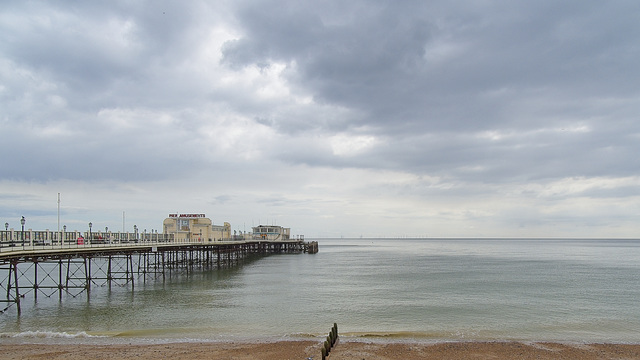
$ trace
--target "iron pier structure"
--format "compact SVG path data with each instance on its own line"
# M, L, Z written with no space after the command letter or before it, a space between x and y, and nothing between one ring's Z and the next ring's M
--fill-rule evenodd
M59 248L37 246L0 252L0 305L0 312L5 312L10 306L17 305L17 314L21 314L21 302L27 295L37 300L38 296L52 297L57 295L62 300L65 293L75 297L82 293L89 295L92 286L130 286L133 291L135 281L163 278L173 272L188 273L198 271L213 270L236 265L248 256L287 253L316 253L318 249L317 242L306 242L302 240L274 241L251 240L205 243L174 243L168 242L125 244L110 244L99 246L90 245Z

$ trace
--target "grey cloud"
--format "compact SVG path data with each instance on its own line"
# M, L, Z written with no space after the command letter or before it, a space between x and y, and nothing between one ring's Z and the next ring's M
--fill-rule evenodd
M79 179L152 179L165 178L175 173L165 171L168 162L179 172L186 168L196 152L191 149L194 137L179 128L183 122L191 132L194 117L178 106L193 106L194 83L195 75L188 79L179 76L173 68L190 55L195 39L199 39L199 29L193 27L192 20L205 15L196 2L192 5L154 2L153 6L125 2L103 5L96 3L25 3L13 4L6 10L14 15L15 21L6 15L0 25L1 50L6 82L0 96L7 109L0 120L3 124L2 153L15 153L20 155L8 157L0 173L4 178L46 181L60 178ZM158 128L145 117L128 116L129 131L119 129L98 116L103 109L153 109L156 116L162 113L159 108L176 117L176 125Z
M210 202L211 204L216 205L223 205L229 202L234 200L234 197L229 195L218 195L220 196L215 196Z
M170 100L169 92L175 80L173 67L177 66L190 55L195 41L200 39L198 29L193 27L198 17L206 15L196 5L174 4L170 2L155 2L151 4L111 3L107 6L96 3L34 3L35 8L25 4L12 9L24 20L19 26L4 28L3 47L6 58L57 85L57 90L74 108L88 110L97 107L121 106L129 104L144 105L158 105L155 96L165 95L164 100Z
M296 61L299 71L289 79L313 94L316 101L337 104L363 112L364 116L352 120L346 128L324 128L328 131L343 131L366 124L372 133L386 138L389 143L366 154L346 159L318 153L297 153L286 157L304 163L357 167L409 169L423 173L446 174L464 177L475 176L481 181L504 181L510 179L533 179L585 175L589 176L624 175L635 172L637 143L632 136L640 130L634 125L621 125L632 134L618 133L616 123L624 123L637 110L637 101L633 100L625 113L599 104L602 100L631 97L638 79L636 35L640 29L633 19L639 5L629 3L612 6L599 2L559 3L555 2L471 4L459 5L377 2L368 10L337 26L322 21L323 5L283 7L268 12L255 7L240 13L240 23L245 24L245 37L224 47L225 61L239 66L277 61ZM472 135L481 131L501 129L516 132L568 126L590 123L594 132L567 136L556 136L544 131L533 138L518 138L525 143L479 142L457 134ZM286 133L286 119L272 119L268 125ZM343 9L344 13L356 13L360 3L351 3ZM473 174L455 169L482 166L483 171ZM430 47L444 46L442 59L431 53ZM435 140L421 141L430 134Z
M597 3L563 4L552 3L512 4L497 3L483 8L479 5L436 6L410 2L395 3L377 2L374 10L355 15L352 22L333 26L323 23L320 15L323 5L316 4L306 7L277 6L272 12L256 7L241 13L239 21L245 25L246 37L225 46L225 61L239 66L251 63L262 64L277 60L296 61L300 70L294 80L311 90L316 99L359 109L370 115L361 121L382 127L384 131L415 132L413 131L483 129L517 123L517 119L502 116L501 111L509 103L487 102L481 94L506 88L523 95L532 89L554 89L565 92L565 96L601 96L603 91L617 91L632 84L621 70L633 70L636 66L633 60L637 53L633 33L639 30L633 25L632 9L619 8L617 14L602 12L603 5ZM440 63L430 61L424 50L439 42L460 48ZM358 5L351 3L341 10L347 13L359 11Z

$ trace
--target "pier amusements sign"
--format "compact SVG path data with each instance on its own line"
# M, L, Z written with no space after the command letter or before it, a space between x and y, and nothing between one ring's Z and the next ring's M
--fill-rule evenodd
M179 214L175 213L177 214L169 214L169 218L184 218L189 219L200 218L204 218L206 217L205 214Z

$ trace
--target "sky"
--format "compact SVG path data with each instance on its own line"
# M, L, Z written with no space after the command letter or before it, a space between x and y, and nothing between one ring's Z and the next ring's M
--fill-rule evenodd
M205 213L216 225L229 222L235 231L248 231L259 224L281 225L306 238L343 237L558 237L640 238L640 1L570 1L422 1L286 1L16 1L0 0L0 221L18 230L20 216L26 216L26 228L57 230L59 225L82 231L107 227L111 230L160 229L170 213Z

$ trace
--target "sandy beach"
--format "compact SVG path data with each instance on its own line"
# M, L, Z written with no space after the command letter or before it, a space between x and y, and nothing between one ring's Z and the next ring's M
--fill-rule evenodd
M227 359L242 360L256 359L279 360L290 359L303 360L307 359L320 360L320 342L310 341L283 341L265 343L175 343L148 345L68 345L16 344L2 345L1 359L63 359L67 360L84 359L174 359ZM619 344L578 344L503 342L458 342L433 344L415 343L390 343L338 342L327 359L385 360L390 359L566 359L640 359L640 344L629 345Z

